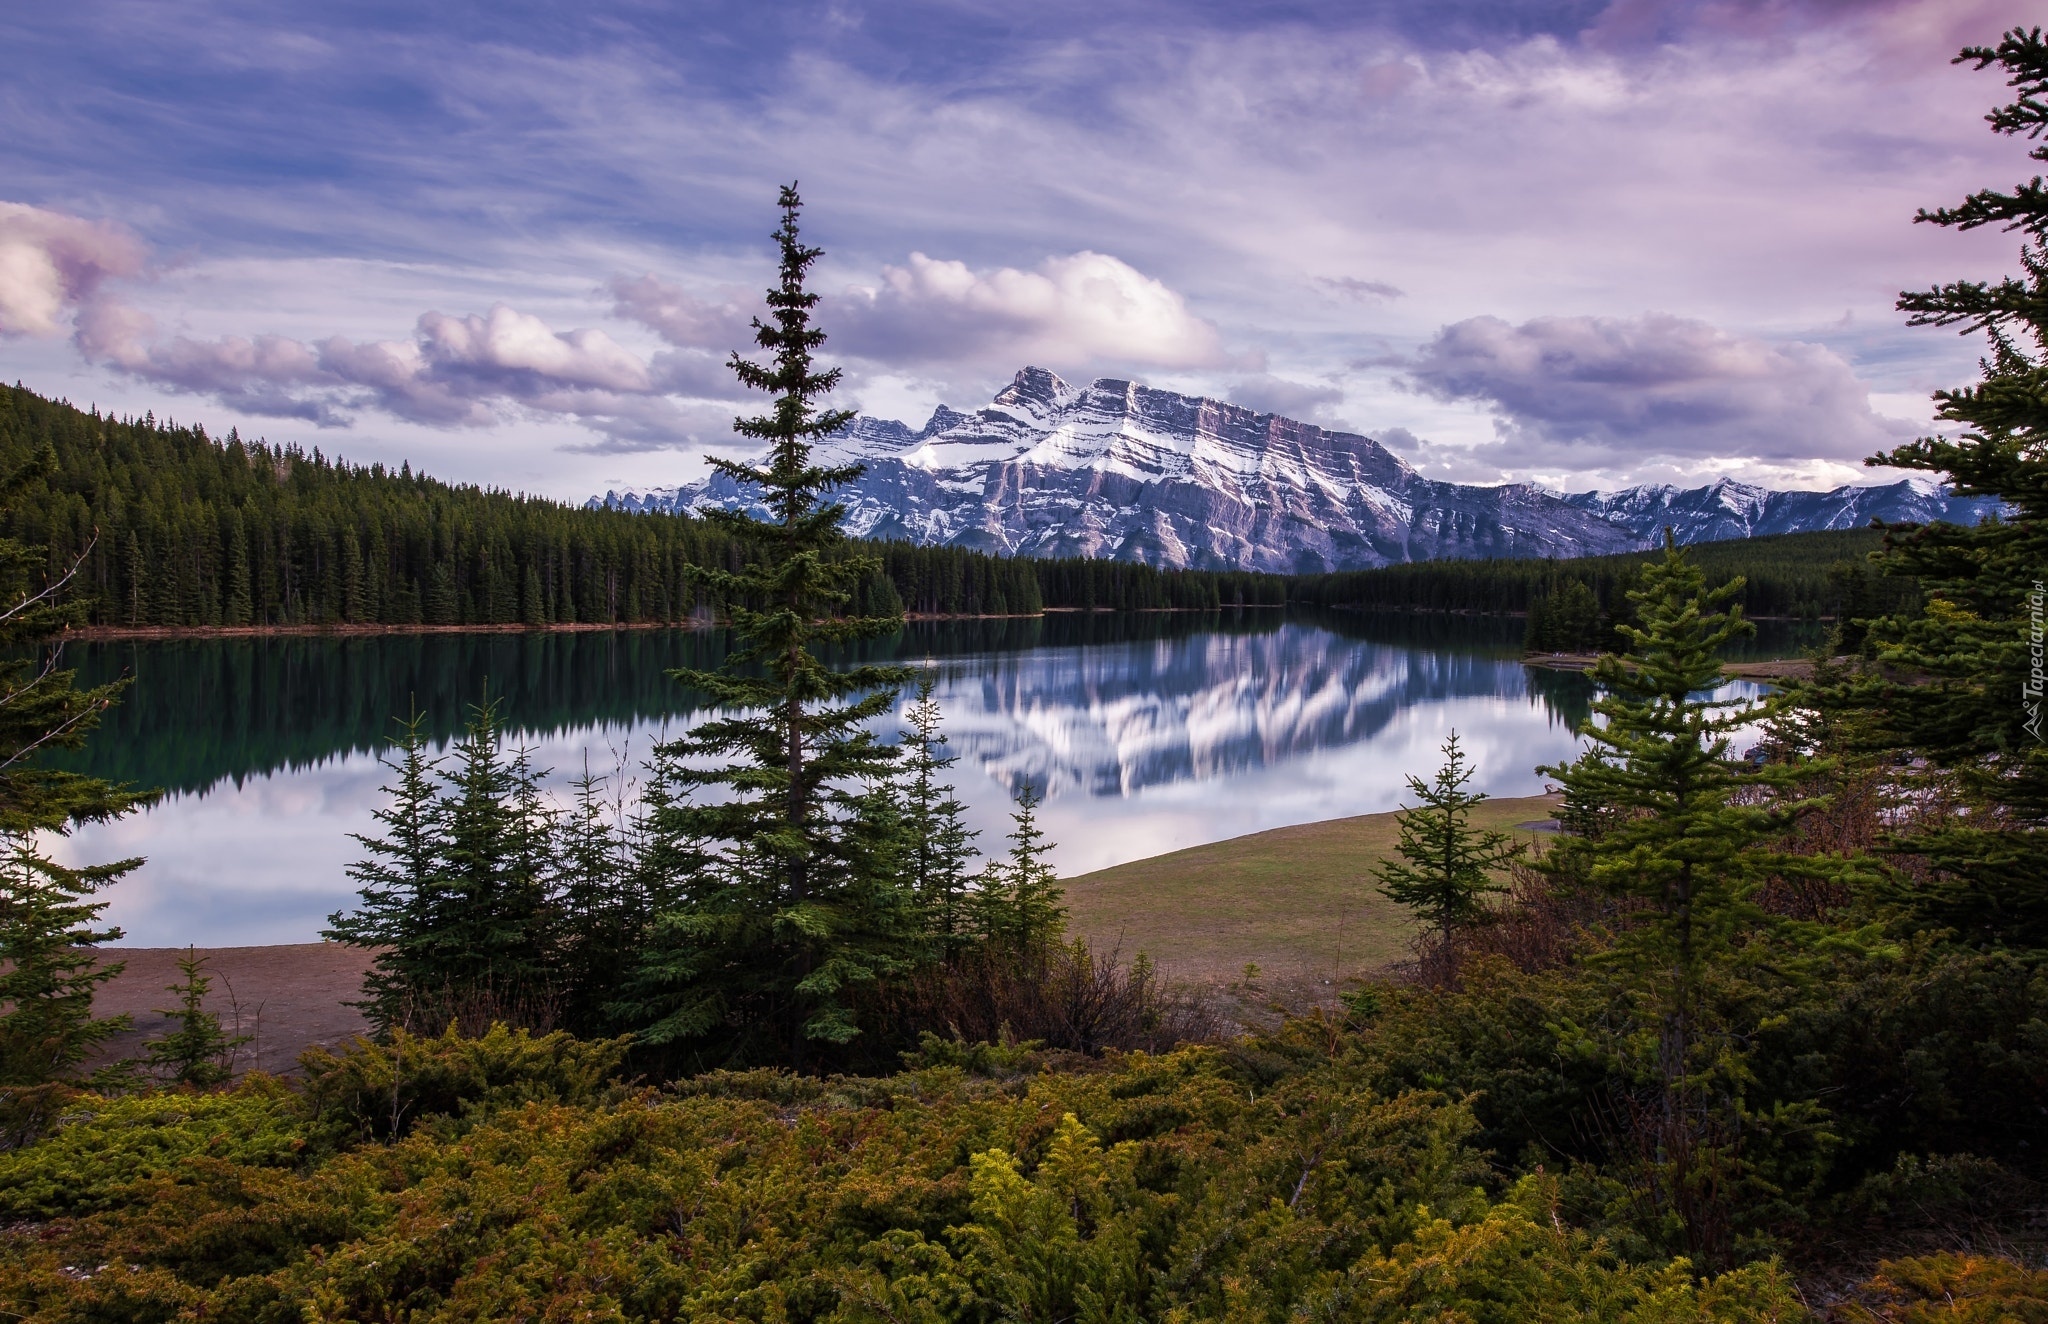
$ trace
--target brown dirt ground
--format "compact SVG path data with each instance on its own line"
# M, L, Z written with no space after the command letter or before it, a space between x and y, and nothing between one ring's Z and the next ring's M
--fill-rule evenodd
M219 1014L226 1030L255 1036L241 1051L237 1067L282 1074L294 1068L298 1055L309 1046L339 1047L368 1030L358 1010L343 1004L355 997L375 953L331 943L198 949L213 980L206 1008ZM174 1006L178 999L166 986L183 981L176 964L187 948L104 948L103 962L123 964L123 972L102 988L93 1001L96 1015L129 1014L135 1027L105 1044L93 1064L140 1056L144 1042L161 1036L174 1027L157 1009Z

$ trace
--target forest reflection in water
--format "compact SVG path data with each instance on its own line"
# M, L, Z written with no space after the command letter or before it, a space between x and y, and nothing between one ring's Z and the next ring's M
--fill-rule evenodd
M1068 875L1248 831L1395 807L1407 772L1429 772L1445 732L1458 728L1490 793L1522 796L1542 789L1534 765L1569 756L1592 695L1585 677L1522 667L1515 620L1369 614L1298 616L1270 610L1229 613L1048 614L1044 618L922 622L859 650L862 660L933 661L970 820L996 848L1011 794L1028 781L1048 794L1042 820L1058 846L1054 862ZM350 834L373 832L384 772L375 759L396 717L416 707L438 743L451 737L489 686L512 729L559 785L576 772L638 766L654 741L689 724L700 705L667 675L673 668L715 666L727 644L720 631L639 631L290 637L72 644L66 655L87 683L127 672L135 684L74 767L168 792L160 806L120 823L85 828L58 848L73 863L142 854L149 862L112 891L109 914L138 946L306 941L352 896L345 865L362 853Z

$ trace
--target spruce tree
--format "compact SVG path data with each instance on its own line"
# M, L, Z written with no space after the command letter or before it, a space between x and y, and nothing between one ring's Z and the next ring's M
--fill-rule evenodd
M1647 567L1631 597L1641 624L1619 627L1632 646L1625 655L1603 654L1591 675L1604 693L1592 706L1604 723L1587 722L1579 730L1589 747L1574 763L1538 769L1562 784L1580 833L1563 839L1551 853L1550 865L1641 909L1617 939L1617 958L1653 988L1660 1008L1663 1064L1668 1080L1685 1074L1703 973L1711 963L1759 929L1767 920L1751 897L1773 870L1810 867L1763 848L1808 807L1781 794L1809 771L1790 764L1755 765L1731 754L1735 732L1773 717L1785 706L1783 697L1717 700L1697 696L1722 684L1720 649L1755 629L1732 603L1743 587L1741 578L1709 591L1703 577L1667 531L1663 558Z
M634 867L625 830L621 822L623 788L590 770L587 760L583 773L570 782L574 800L559 821L556 860L560 933L556 958L566 1028L585 1034L599 1033L605 1026L607 1005L616 997L621 979L636 960L649 917L644 871Z
M906 877L923 911L927 926L944 954L956 951L969 937L965 903L969 889L968 864L973 856L973 833L964 824L964 806L942 775L959 759L946 751L947 740L940 728L941 711L935 697L937 667L927 664L917 674L913 701L906 714L910 727L902 733L903 763L903 826L907 842Z
M550 902L553 812L540 795L538 777L523 747L507 758L499 702L487 696L472 711L463 735L455 744L442 807L442 870L427 919L430 962L447 1002L442 1011L480 1031L491 1019L548 1028L557 1014L549 955L555 933Z
M1419 804L1401 809L1397 816L1399 862L1385 861L1374 867L1381 894L1407 909L1434 934L1434 951L1428 963L1443 984L1455 982L1458 936L1488 919L1487 896L1505 890L1494 876L1525 849L1504 832L1475 829L1470 822L1471 810L1489 797L1465 789L1476 771L1467 764L1455 730L1443 746L1445 760L1431 782L1412 775L1406 779Z
M999 957L1041 957L1064 937L1068 914L1056 874L1045 858L1050 846L1036 822L1036 810L1043 797L1028 782L1016 797L1009 851L1003 859L990 862L984 869L971 901L978 934L985 947Z
M1931 872L1897 892L1921 916L1976 941L2048 947L2048 695L2044 695L2043 622L2048 616L2048 270L2048 188L2038 176L2008 191L1980 190L1955 207L1920 212L1918 221L1965 231L1993 224L2020 233L2022 274L1995 282L1959 281L1899 297L1912 323L1986 333L1990 349L1977 384L1934 394L1938 417L1959 432L1922 438L1866 462L1942 475L1958 496L1998 496L2008 507L2005 517L1968 528L1946 523L1890 526L1879 565L1889 574L1918 576L1925 596L1924 611L1869 621L1864 646L1878 664L1820 697L1823 703L1868 714L1878 745L1928 760L1929 774L1906 778L1908 799L1928 803L1928 783L1938 778L1962 791L1961 811L1928 830L1899 835L1892 845L1933 865ZM2017 95L1986 118L1995 132L2038 141L2028 155L2048 162L2048 47L2039 30L2013 29L1994 47L1966 48L1955 61L2000 70Z
M675 672L680 683L709 695L718 713L671 744L678 790L717 792L715 803L682 799L669 809L679 835L700 843L708 858L693 876L678 881L676 906L660 917L634 987L621 1007L651 1043L687 1045L706 1061L781 1060L806 1069L818 1043L844 1044L861 1033L852 995L915 964L923 935L883 837L863 826L874 810L873 788L893 776L896 751L866 728L893 707L905 670L881 665L833 669L818 650L893 632L901 617L848 615L851 604L881 562L851 550L830 491L860 475L861 467L815 465L812 446L845 425L853 414L823 406L840 372L819 369L812 356L826 337L810 321L818 296L806 288L807 272L822 254L799 238L799 195L791 185L781 191L780 280L766 295L770 318L753 322L765 365L734 354L730 364L743 386L773 396L770 411L734 421L737 433L768 445L759 465L711 457L712 466L758 496L770 519L717 511L712 517L729 535L760 548L760 559L737 570L702 569L698 582L723 602L737 644L719 670Z
M123 936L120 929L94 927L106 903L88 898L142 862L137 859L84 868L66 868L48 857L28 833L8 833L0 839L0 973L0 1088L34 1086L69 1077L99 1043L129 1027L128 1017L94 1018L91 1002L99 987L120 974L121 962L100 963L92 948Z
M94 990L121 971L120 963L99 964L92 948L121 936L119 929L95 927L106 903L88 898L143 862L137 858L78 869L59 865L42 849L39 833L65 834L75 824L116 818L154 797L49 765L49 754L79 748L127 682L80 691L61 662L61 646L42 642L79 617L79 608L65 596L79 562L52 576L46 551L0 537L0 1088L33 1087L69 1075L94 1047L126 1023L92 1016ZM35 480L55 468L55 456L46 449L0 479L0 518L5 518ZM17 1132L27 1124L15 1116L6 1129Z
M398 722L391 748L379 757L394 779L381 789L389 799L373 816L385 828L386 836L353 836L369 855L348 866L347 874L359 887L357 908L331 915L323 938L379 951L365 982L361 1007L373 1026L385 1033L400 1027L419 1029L412 1018L422 990L444 983L439 945L432 930L442 888L443 826L437 779L439 761L428 756L423 715L415 708L409 717Z
M447 761L427 758L420 715L402 722L386 765L396 777L385 789L392 803L376 814L388 835L356 837L370 856L350 866L348 875L360 885L358 909L333 915L324 936L336 941L382 949L364 987L366 1016L380 1029L439 1030L453 1021L478 1032L492 1021L550 1027L560 1010L554 955L560 924L554 894L556 813L546 801L526 750L506 754L498 701L487 696L475 706Z
M229 1033L221 1027L219 1013L205 1009L213 978L205 972L206 960L190 950L176 962L183 981L166 986L166 990L178 995L178 1007L156 1011L176 1021L179 1028L145 1045L144 1064L170 1084L206 1089L230 1079L238 1049L250 1042L253 1036Z
M1750 1001L1755 981L1783 978L1786 961L1770 940L1784 926L1756 904L1755 893L1772 877L1813 877L1842 870L1843 862L1784 853L1772 847L1813 804L1792 793L1824 767L1795 760L1759 765L1733 755L1730 742L1741 728L1772 720L1787 703L1781 694L1752 701L1698 697L1722 683L1718 651L1753 628L1732 603L1743 587L1739 578L1712 591L1667 529L1663 558L1646 567L1630 597L1638 624L1617 627L1632 645L1624 655L1604 654L1591 674L1604 692L1592 709L1605 723L1580 726L1588 749L1573 763L1539 769L1563 784L1568 828L1542 866L1563 883L1596 888L1615 901L1611 946L1594 961L1618 977L1624 1014L1609 1027L1616 1075L1645 1082L1649 1099L1618 1108L1626 1131L1621 1160L1634 1165L1676 1240L1695 1256L1717 1261L1731 1252L1725 1238L1746 1081L1744 1027L1721 1010Z

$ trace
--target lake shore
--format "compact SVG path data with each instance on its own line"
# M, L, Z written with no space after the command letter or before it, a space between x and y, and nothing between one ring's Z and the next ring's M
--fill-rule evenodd
M1779 680L1802 680L1811 676L1813 668L1812 660L1802 657L1792 658L1726 662L1722 664L1722 673L1726 678L1770 681ZM1527 666L1559 671L1582 672L1592 670L1601 655L1592 653L1531 653L1524 656L1523 663Z
M1328 1004L1345 982L1404 960L1412 927L1405 913L1376 893L1370 866L1390 854L1397 839L1394 811L1289 826L1197 846L1063 880L1072 933L1128 959L1143 951L1168 980L1213 995L1228 993L1250 963L1258 965L1263 996L1294 1005ZM238 1066L285 1075L308 1047L340 1048L369 1029L354 1001L375 954L332 942L190 949L214 981L207 1004L229 1032L252 1035ZM102 963L124 967L94 998L96 1015L130 1015L133 1026L104 1045L94 1064L140 1055L144 1044L175 1027L162 1010L177 1002L167 987L181 979L177 965L187 948L101 948ZM1474 824L1528 836L1546 830L1559 799L1541 796L1488 800L1473 813Z
M56 641L102 642L300 637L330 638L481 634L500 635L628 631L704 630L718 628L720 623L711 619L693 618L678 621L526 624L518 623L437 625L348 623L242 626L140 626L90 625L73 627L57 637ZM905 622L1037 619L1048 615L1187 614L1245 610L1284 610L1280 604L1233 604L1212 608L1116 608L1048 607L1037 613L903 613Z

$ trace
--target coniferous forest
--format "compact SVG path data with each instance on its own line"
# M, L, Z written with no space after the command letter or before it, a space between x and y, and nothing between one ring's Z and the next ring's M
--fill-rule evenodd
M811 446L837 426L794 187L781 195L780 278L738 376L764 403L743 425L764 454L726 472L758 490L769 517L717 516L690 534L746 555L680 562L741 643L720 665L673 673L713 714L655 753L637 797L588 774L570 805L547 803L486 698L445 760L399 715L379 831L361 838L360 904L333 917L333 936L378 953L363 1000L378 1033L345 1052L309 1052L294 1079L225 1078L234 1044L206 1009L203 965L184 968L176 1030L135 1062L86 1067L115 1026L92 1013L102 894L134 861L76 870L51 861L43 833L132 811L136 797L39 757L86 740L119 687L85 690L26 652L0 666L0 1309L26 1320L1466 1321L2034 1321L2048 1315L2048 760L2038 682L2048 503L2048 202L2038 182L1924 214L1937 227L2018 229L2024 275L1902 295L1913 322L1989 332L1983 379L1935 398L1947 431L1877 457L2006 503L2001 522L1884 529L1864 607L1810 677L1753 700L1714 700L1721 651L1748 632L1743 584L1674 545L1632 563L1621 613L1589 586L1568 611L1607 630L1581 753L1544 772L1563 792L1558 831L1536 850L1472 827L1471 762L1453 734L1438 769L1415 769L1395 856L1358 873L1417 919L1414 960L1313 1007L1261 1009L1250 971L1230 1014L1161 984L1146 962L1071 941L1028 787L1005 845L976 846L962 833L939 708L915 671L829 661L895 627L899 609L872 595L885 553L847 540ZM44 637L83 613L40 541L0 538L6 642ZM2048 40L2023 29L1960 57L2014 87L1992 128L2028 138L2048 128ZM6 476L9 509L50 480L47 455ZM894 741L873 729L906 690L914 700Z
M0 387L0 463L13 467L47 454L7 514L4 535L46 552L51 566L80 564L74 587L84 625L161 627L639 624L687 622L699 608L696 569L732 569L759 557L759 549L705 520L586 509L546 499L441 482L411 471L349 465L321 454L144 418L116 421L16 388ZM956 549L884 544L873 550L879 564L857 590L863 610L941 615L1030 615L1049 607L1122 610L1280 604L1284 582L1272 576L1215 572L1163 573L1143 565L1087 560L1030 561Z

